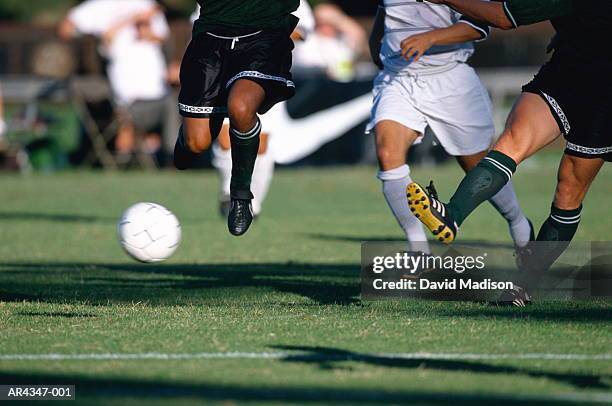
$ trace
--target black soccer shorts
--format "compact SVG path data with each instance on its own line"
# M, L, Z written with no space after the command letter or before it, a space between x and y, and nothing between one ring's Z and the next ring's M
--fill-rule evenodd
M259 112L262 115L277 103L291 98L295 93L295 86L290 72L294 45L289 33L284 29L271 29L234 36L208 32L201 33L194 37L189 45L182 62L180 75L181 87L179 98L179 111L183 117L207 118L213 115L227 116L227 100L230 88L238 79L246 79L254 81L263 87L267 96Z
M612 162L612 81L608 69L572 62L564 62L562 58L555 55L552 60L543 66L532 82L523 87L523 91L541 96L547 103L562 132L565 136L567 143L565 152L570 155L586 158L600 158Z

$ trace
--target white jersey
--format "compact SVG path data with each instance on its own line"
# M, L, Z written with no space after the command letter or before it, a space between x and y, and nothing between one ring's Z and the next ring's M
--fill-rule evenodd
M109 59L108 75L117 103L121 105L128 105L138 100L155 100L163 98L167 94L166 79L166 63L161 43L139 39L135 24L130 24L120 29L105 48L106 55ZM98 36L102 36L111 29L123 23L132 16L149 11L156 6L156 2L152 0L89 0L82 3L71 10L68 16L69 21L73 24L79 33ZM169 28L163 13L159 13L151 19L151 30L160 38L167 38L169 34Z
M474 53L474 48L471 42L453 45L432 47L419 61L415 62L406 60L401 54L401 42L407 37L451 26L459 22L468 24L480 32L485 39L488 35L488 27L469 20L447 6L412 0L380 0L380 7L384 8L385 14L385 31L380 56L386 70L396 73L410 73L433 72L444 70L457 64L466 62Z

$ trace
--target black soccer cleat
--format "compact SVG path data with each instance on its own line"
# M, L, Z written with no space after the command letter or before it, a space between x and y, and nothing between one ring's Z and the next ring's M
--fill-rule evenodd
M425 189L418 184L413 182L407 186L407 198L410 209L414 216L420 220L434 235L437 240L444 243L449 244L455 240L458 230L458 226L450 216L445 204L439 201L437 192L432 181L429 186Z
M193 168L195 162L199 154L192 152L186 144L184 137L183 128L181 127L175 144L173 158L174 166L179 170L185 170Z
M235 236L241 236L247 232L253 220L253 213L251 201L252 200L232 199L230 205L228 219L228 228L230 233Z
M501 305L519 307L525 307L531 304L532 299L528 292L523 288L517 285L516 285L511 289L509 289L503 292L500 297L498 303Z

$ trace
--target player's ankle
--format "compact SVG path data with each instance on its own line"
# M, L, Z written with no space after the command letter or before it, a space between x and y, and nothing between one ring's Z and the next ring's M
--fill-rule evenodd
M230 195L231 199L234 200L252 200L253 196L252 192L248 189L232 189Z

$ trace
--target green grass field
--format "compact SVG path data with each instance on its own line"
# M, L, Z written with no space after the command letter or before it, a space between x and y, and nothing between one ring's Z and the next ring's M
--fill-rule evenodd
M229 236L216 208L217 183L213 172L141 174L68 173L49 176L0 176L0 383L47 384L76 384L77 401L91 403L190 403L199 402L314 403L472 403L483 400L505 403L612 402L612 358L596 359L522 359L521 354L556 354L593 355L612 354L612 302L598 301L537 303L526 309L501 308L478 303L414 301L361 301L359 295L359 260L361 240L398 240L402 236L381 195L373 167L278 171L264 214L241 240ZM138 265L123 254L115 238L115 223L123 209L136 201L153 201L168 206L183 222L183 242L174 258L160 265ZM514 180L526 213L539 225L547 215L554 187L557 158L545 155L526 163ZM606 166L589 194L577 240L609 240L612 168ZM462 230L463 240L484 240L494 229L494 243L509 244L505 223L489 206L480 208ZM448 196L460 176L454 163L440 168L417 168L413 177L424 181L435 177L441 196ZM102 359L58 360L22 359L24 354L99 354ZM142 359L144 353L187 354L186 359ZM389 353L430 353L441 357L393 357ZM470 353L477 357L444 359L444 353ZM114 355L135 354L135 359L108 359ZM485 355L511 354L506 360Z

